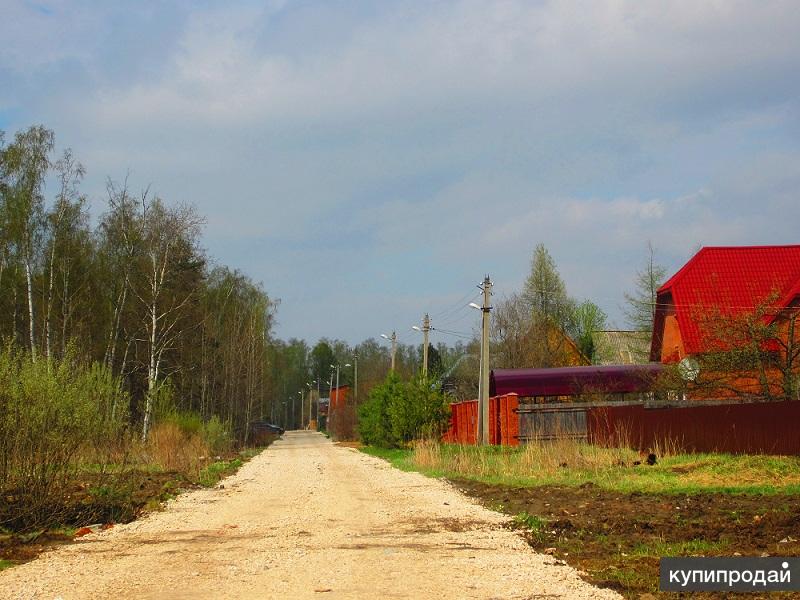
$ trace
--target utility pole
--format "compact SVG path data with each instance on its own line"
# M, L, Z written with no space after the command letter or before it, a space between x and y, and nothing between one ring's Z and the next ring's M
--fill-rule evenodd
M429 343L430 319L428 313L424 314L422 330L423 334L423 376L427 378L428 368L428 351Z
M396 356L397 340L396 331L393 330L391 337L391 370L395 372L396 364Z
M381 337L387 340L391 341L391 371L395 371L396 365L396 356L397 340L396 331L392 331L391 337L381 333Z
M335 367L332 365L330 365L331 368L329 384L329 399L327 415L326 424L326 430L330 432L331 428L332 412L332 400L333 378L333 371Z
M301 411L301 417L299 427L301 429L305 428L304 427L305 415L305 404L303 391L302 389L299 393L300 397Z
M490 302L492 283L488 275L486 275L482 285L483 295L483 303L481 307L482 315L482 327L480 373L480 392L478 416L478 427L477 438L481 444L488 445L490 441L489 419L489 331L491 306Z
M358 356L357 352L354 352L354 405L358 407Z

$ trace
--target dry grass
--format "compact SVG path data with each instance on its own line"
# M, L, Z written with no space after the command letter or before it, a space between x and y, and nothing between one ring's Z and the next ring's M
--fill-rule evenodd
M575 486L590 483L623 492L657 492L680 493L713 492L768 494L800 494L800 457L784 456L713 454L686 454L681 452L679 444L668 440L650 449L657 457L656 465L646 464L647 455L625 447L607 448L567 439L544 442L534 442L515 448L500 446L479 447L444 444L433 441L419 441L409 450L387 451L383 453L370 452L387 459L400 468L416 470L435 476L470 479L491 483L526 486L549 485Z
M585 478L593 474L597 476L613 467L642 460L639 453L625 448L604 448L566 439L527 444L519 449L503 447L479 448L472 446L446 446L432 441L422 441L415 444L410 459L413 465L419 469L452 473L467 477L513 479L543 479L560 478L565 470L582 473Z
M609 489L624 491L686 493L703 492L758 493L800 493L800 457L758 455L754 456L721 454L687 454L679 452L680 445L670 440L650 449L657 457L656 465L646 464L646 456L623 446L611 448L594 446L580 441L564 439L545 442L535 442L514 448L496 446L482 447L443 444L433 441L419 441L409 450L390 451L383 456L401 468L417 470L436 476L471 479L492 483L527 486L548 485L574 486L590 483Z
M210 461L211 450L206 442L199 434L187 433L174 423L167 422L156 425L149 434L147 442L143 449L149 459L147 462L155 463L165 470L178 472L187 474L191 480L197 480L201 471Z

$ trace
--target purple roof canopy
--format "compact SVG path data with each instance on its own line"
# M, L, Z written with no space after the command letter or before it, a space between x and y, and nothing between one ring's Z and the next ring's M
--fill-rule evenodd
M579 366L575 367L514 369L495 369L490 372L490 395L494 396L515 393L523 397L550 396L568 396L595 393L618 393L641 392L651 389L654 381L664 368L660 363L650 363L642 365Z

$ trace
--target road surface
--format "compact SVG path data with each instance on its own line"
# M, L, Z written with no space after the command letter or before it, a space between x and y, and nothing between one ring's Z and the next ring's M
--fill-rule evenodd
M618 598L612 592L595 588L580 580L573 568L555 564L553 557L537 554L515 533L503 528L504 517L472 502L445 482L397 470L383 461L334 444L316 432L290 432L223 482L223 488L190 492L170 502L167 509L135 522L82 538L80 542L48 552L37 560L0 572L0 598L84 599L89 598L259 598L310 598L329 600L348 598L436 598Z

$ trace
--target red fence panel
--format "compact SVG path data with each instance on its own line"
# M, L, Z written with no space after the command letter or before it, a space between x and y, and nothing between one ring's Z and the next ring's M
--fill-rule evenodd
M500 397L500 421L501 425L500 438L500 443L503 445L515 446L519 445L518 435L519 429L518 416L516 412L518 405L518 398L517 394L508 394Z
M760 403L707 405L692 407L648 408L641 406L625 406L588 409L587 420L588 437L590 442L603 445L629 445L646 451L667 444L687 451L702 452L756 453L796 455L800 453L800 402L794 401Z
M518 417L515 411L518 405L518 399L515 393L502 396L490 398L489 431L490 443L496 445L518 445ZM450 428L443 434L442 440L448 443L456 443L472 445L476 443L478 400L472 400L450 404L451 411Z

